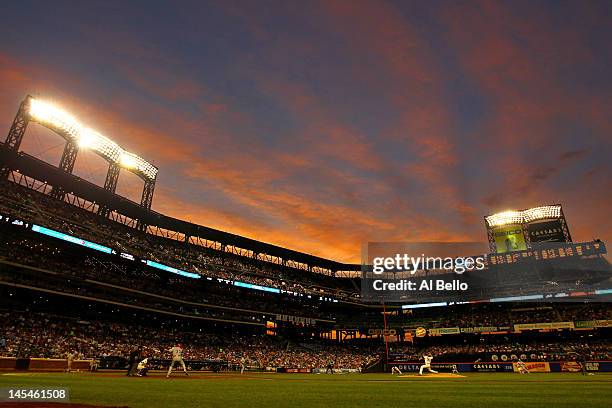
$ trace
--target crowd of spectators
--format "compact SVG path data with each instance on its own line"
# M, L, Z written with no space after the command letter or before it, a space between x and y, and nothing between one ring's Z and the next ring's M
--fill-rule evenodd
M475 344L435 345L424 348L420 354L429 354L436 356L438 360L442 359L451 360L455 357L478 356L478 360L487 361L501 361L521 359L527 361L557 361L572 360L578 354L589 360L612 360L612 343L604 340L590 341L555 341L545 340L528 342L524 341L489 342L489 341ZM411 357L418 357L419 354L412 354Z
M284 314L356 326L378 326L382 320L381 311L374 309L363 309L358 313L352 313L349 307L288 294L276 295L236 287L228 280L217 278L194 280L151 268L139 263L104 254L93 254L57 240L45 240L24 228L15 227L11 230L0 230L0 258L36 268L27 271L19 270L12 273L7 269L3 279L27 285L40 286L68 293L156 308L182 314L213 318L263 322L266 315ZM387 316L389 326L434 328L439 327L510 327L515 324L607 319L612 319L612 310L605 304L550 303L536 305L486 304L462 305L440 308L409 310L397 310ZM53 274L41 272L45 269Z
M126 357L137 348L141 356L166 361L169 357L169 349L178 343L183 344L186 360L219 360L231 365L239 365L245 360L249 366L264 369L268 367L301 368L323 368L330 364L337 368L360 369L378 360L384 352L382 343L334 343L313 340L298 342L261 334L184 331L175 325L160 323L156 326L71 318L49 314L7 311L0 314L0 356L14 357L65 358L69 354L75 354L78 359L102 359L110 357ZM490 337L475 344L390 344L389 353L407 360L418 361L426 354L433 355L436 361L473 361L511 361L519 358L529 361L558 361L571 360L578 354L589 360L612 360L612 342L602 338L591 340L511 339L503 337Z
M18 269L13 273L7 267L3 279L18 283L51 289L63 292L172 311L178 313L217 318L260 321L268 314L289 314L303 317L330 320L336 316L320 305L320 300L286 294L281 297L233 286L230 281L219 279L210 281L206 279L194 280L147 267L141 263L118 259L112 259L107 255L89 255L60 242L44 242L23 230L0 232L0 258L11 262L30 266L37 269Z
M506 337L496 337L490 336L486 338L481 338L479 342L463 342L458 338L452 343L427 345L427 341L419 346L408 344L395 345L390 346L390 354L396 359L415 361L422 359L423 355L434 355L434 360L439 362L450 361L460 362L465 361L471 362L486 361L511 361L519 358L525 361L562 361L575 359L576 355L580 355L589 360L612 360L612 342L603 338L587 340L568 340L558 337L556 341L545 337L533 339L525 338L510 339Z
M408 310L396 310L387 314L387 324L391 326L400 326L410 328L424 327L429 328L447 328L452 327L467 328L482 327L499 328L512 328L514 324L534 323L567 322L598 320L612 320L612 309L608 303L590 303L569 302L565 303L542 303L538 304L520 303L500 303L494 304L480 303ZM373 324L381 320L380 311L365 311L359 315L348 319L358 325L367 322Z
M170 348L179 343L185 348L185 360L220 360L232 365L239 365L244 358L249 366L261 368L272 367L297 368L323 368L330 364L337 368L359 369L378 359L379 348L342 346L320 342L316 344L299 344L266 335L229 334L225 336L219 334L183 331L173 326L154 327L137 324L81 320L46 314L6 312L0 314L0 355L12 357L65 358L70 353L81 359L101 359L109 357L127 357L133 349L138 349L140 356L152 359L169 359Z

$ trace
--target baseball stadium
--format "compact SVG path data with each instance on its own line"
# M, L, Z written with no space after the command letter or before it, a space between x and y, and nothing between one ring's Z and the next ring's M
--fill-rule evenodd
M474 390L487 386L487 400L522 405L516 394L530 403L549 400L552 391L560 404L581 402L601 407L612 384L611 310L607 302L612 294L612 277L603 241L573 243L560 204L485 216L490 248L484 270L466 273L495 279L497 297L485 298L492 288L475 284L457 300L448 293L431 303L379 304L363 301L360 286L364 265L339 263L163 215L151 210L158 169L99 133L92 131L56 105L28 96L22 101L2 148L1 259L3 385L67 386L72 401L105 405L150 406L174 403L186 406L252 405L262 400L271 405L361 404L370 400L378 404L418 400L420 394L440 404L467 405ZM30 127L43 126L66 139L59 166L46 163L19 149ZM101 187L70 173L79 152L88 149L109 161L105 184ZM120 196L114 191L122 171L133 172L144 180L140 204ZM420 270L443 277L439 270ZM527 289L515 283L528 281Z
M391 2L338 3L303 5L210 3L211 11L197 8L179 18L162 7L136 21L142 7L114 2L93 5L109 22L98 25L86 6L59 2L79 33L96 32L94 52L82 43L83 66L74 57L64 79L50 85L53 72L67 62L64 50L49 58L42 45L69 41L60 29L41 41L38 58L48 61L48 68L20 71L17 63L34 57L31 46L17 50L0 42L0 77L6 90L0 93L0 124L9 124L0 144L0 407L133 407L418 407L609 407L612 390L612 273L607 251L609 201L597 200L610 192L609 123L596 109L578 112L575 124L558 112L546 120L563 122L557 144L566 148L548 164L556 143L538 143L538 135L516 141L498 127L499 139L473 140L461 132L480 134L473 124L490 109L460 90L478 86L451 75L448 86L481 110L459 109L450 120L467 143L448 154L450 142L437 134L446 115L433 108L452 96L429 102L436 76L466 53L472 58L464 70L478 70L491 59L460 45L465 27L446 37L419 37L432 26L410 20L407 4ZM366 83L387 86L372 70L335 73L350 50L372 47L364 65L389 63L412 91L390 99L408 113L400 128L423 133L423 138L409 137L418 158L401 165L401 171L429 182L410 184L356 146L368 136L348 136L337 122L348 112L353 128L395 143L403 137L358 115L363 103L371 113L392 120L392 111L376 110ZM525 34L544 48L557 29L543 25L535 32L528 22L549 20L538 16L511 20L518 31L491 36L498 61L477 76L488 78L482 88L511 98L516 85L529 81L538 64L515 67L495 50ZM207 23L212 46L187 65L207 67L243 40L262 53L205 72L232 91L223 96L211 86L200 93L196 80L178 84L191 72L168 56L177 53L197 54L200 22ZM412 2L414 12L441 32L456 30L455 19L471 21L472 8L496 21L524 15L530 8L499 2L440 9ZM223 128L230 135L242 126L270 136L243 136L237 145L224 135L208 166L186 162L196 156L183 132L196 129L200 139ZM303 131L325 134L281 158L279 168L296 178L281 178L268 169L260 143L277 155L303 140L274 133L325 117ZM291 115L277 116L286 106L269 104L230 82L243 73L268 78L261 89L285 95L294 105ZM572 3L559 10L545 3L533 6L544 14L598 20L587 6ZM324 220L320 196L307 197L313 186L327 195L347 197L338 215ZM366 182L374 190L405 191L387 201L355 194L351 188ZM345 93L326 110L312 100L326 100L325 78L333 73L333 82ZM325 157L327 176L302 175L312 155ZM486 161L503 174L521 170L484 187ZM32 3L33 19L46 28L53 11ZM484 194L475 206L456 198L453 182L463 194ZM402 224L393 209L413 208L414 224ZM145 117L174 124L175 135L161 125L138 128ZM221 200L211 180L216 176L230 181ZM289 75L286 83L275 82L266 70L272 66ZM522 118L525 111L517 99L503 111ZM356 210L365 203L381 209L379 219ZM563 195L548 187L556 176L569 186ZM499 30L475 17L473 28L482 33ZM135 60L160 63L154 74L135 64ZM130 106L130 98L147 100L148 113ZM383 187L370 184L372 173L388 176ZM187 121L174 116L176 111L200 111ZM539 110L531 127L546 134ZM301 82L314 86L312 94L298 96ZM309 56L295 66L285 52ZM347 36L337 43L313 40L315 31L326 39ZM514 166L519 151L534 159ZM133 38L150 32L148 47ZM420 100L418 109L409 104L413 89ZM506 50L515 57L527 41ZM202 107L204 97L225 101ZM457 54L435 44L447 40ZM564 99L548 87L550 101ZM503 126L514 129L513 120L499 119ZM225 31L214 22L236 23ZM290 179L297 193L284 193ZM557 42L577 46L567 35ZM159 51L169 38L172 51ZM262 202L279 204L272 212ZM245 117L266 117L265 124ZM14 8L15 22L25 18ZM437 49L434 58L421 49ZM460 181L451 174L465 170ZM352 222L360 233L348 233Z

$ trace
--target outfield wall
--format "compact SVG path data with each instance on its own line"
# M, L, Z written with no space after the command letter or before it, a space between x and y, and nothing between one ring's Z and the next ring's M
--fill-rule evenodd
M0 371L28 370L33 371L62 371L67 369L67 359L26 358L0 357ZM508 362L491 362L457 363L432 363L432 369L442 372L450 372L455 364L459 372L517 372L516 363ZM525 362L529 372L581 372L581 367L576 361L557 362ZM386 372L391 372L391 367L396 366L404 372L418 372L422 362L390 362L384 366ZM586 361L586 368L587 372L612 372L612 361ZM323 368L316 369L280 368L271 368L268 370L284 373L305 373L309 372L322 373L327 371ZM90 371L93 360L74 360L71 365L71 370ZM356 372L360 370L334 369L334 373L342 373Z
M459 372L517 372L516 363L508 362L491 362L459 363L432 363L432 369L436 371L445 372L450 372L454 364ZM530 372L580 372L582 367L575 361L559 362L551 361L553 362L526 362L525 364ZM612 361L586 361L586 368L588 372L612 372ZM389 362L386 366L386 371L391 372L391 367L396 366L404 372L418 372L423 362L412 362L408 363L404 362Z
M67 369L68 364L66 359L27 358L4 357L0 357L0 370L6 371L15 370L49 371L63 371ZM92 360L72 360L71 370L77 370L86 371L91 370Z

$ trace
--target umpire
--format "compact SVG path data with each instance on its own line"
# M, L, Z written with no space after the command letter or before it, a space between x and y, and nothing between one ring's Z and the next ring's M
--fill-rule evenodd
M137 366L137 362L140 355L140 348L133 348L129 355L128 363L127 376L131 376L135 373Z
M580 364L581 370L581 374L583 375L587 375L586 364L587 359L583 353L578 353L576 357L576 361Z

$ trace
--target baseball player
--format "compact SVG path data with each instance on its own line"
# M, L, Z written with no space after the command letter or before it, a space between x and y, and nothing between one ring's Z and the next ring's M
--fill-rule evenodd
M137 367L138 373L137 371L137 376L141 377L143 376L147 376L148 368L148 358L144 358L143 360L138 363Z
M186 375L189 375L187 371L186 366L183 360L183 349L181 344L177 344L177 345L171 348L170 351L172 355L172 360L167 373L167 378L169 378L175 363L178 362L182 366L183 370Z
M240 373L243 374L246 368L247 360L244 355L243 355L240 360L241 368Z
M67 366L65 370L67 372L71 372L72 370L72 364L76 356L76 352L68 351L68 352L66 355L67 362Z
M525 363L520 358L517 362L517 368L520 374L528 374L530 373Z
M422 375L423 373L423 369L425 369L425 368L431 373L435 373L437 374L438 372L431 369L431 362L433 358L431 355L425 355L423 356L424 360L425 364L424 364L420 366L419 375Z
M132 376L136 373L137 369L137 363L139 356L140 358L141 349L140 347L136 347L131 350L131 351L129 355L128 362L127 376Z
M399 368L398 366L392 366L392 373L391 373L392 375L395 374L401 375L402 373L402 372Z

